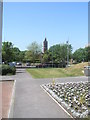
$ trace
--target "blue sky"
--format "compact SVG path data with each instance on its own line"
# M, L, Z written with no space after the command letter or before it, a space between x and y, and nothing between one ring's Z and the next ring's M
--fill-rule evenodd
M4 3L3 12L3 41L11 41L14 45L15 46L20 48L20 50L26 50L28 45L34 41L36 41L40 44L42 44L42 43L45 38L46 37L49 43L49 47L55 44L64 43L69 39L69 43L72 44L73 50L74 51L77 49L81 47L85 47L86 44L87 46L88 40L88 3L86 2L79 2L75 3L71 2L63 2L57 3L53 2L47 3L39 3L41 2L34 3L28 2L30 3L24 3L20 2L22 3Z

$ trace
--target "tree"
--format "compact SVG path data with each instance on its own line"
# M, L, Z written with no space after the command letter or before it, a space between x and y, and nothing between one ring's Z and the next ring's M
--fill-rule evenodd
M21 61L22 62L24 58L25 54L25 51L20 51L19 48L12 46L14 45L10 42L3 42L2 45L2 61L6 62L6 63L15 61L18 62L16 61Z
M25 52L25 58L24 58L26 62L31 62L32 64L33 60L33 57L32 52L28 50L28 51Z
M90 62L90 46L89 46L85 48L85 60L86 62Z
M20 51L19 56L19 61L24 62L25 55L26 51Z
M13 49L13 61L20 61L20 52L19 48L15 47Z
M2 61L7 62L9 62L13 60L13 44L10 42L3 42L2 45Z
M51 58L52 56L51 60L52 58L53 62L57 63L64 62L67 60L67 44L58 44L56 45L55 45L51 47L50 46L49 52L51 52ZM72 52L72 46L70 45L68 46L69 50L69 60L71 58Z
M43 55L43 63L49 63L52 59L51 52L50 51L46 51Z
M41 45L40 45L36 42L32 42L28 47L28 51L26 52L26 56L29 60L30 58L30 62L31 60L34 64L38 58L39 59L40 59L41 49Z
M77 61L78 62L86 61L86 53L84 48L80 48L76 50L73 54L73 59Z

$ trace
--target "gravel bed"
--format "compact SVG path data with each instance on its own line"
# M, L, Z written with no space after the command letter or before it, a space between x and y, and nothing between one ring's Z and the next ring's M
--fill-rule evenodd
M74 118L87 118L90 113L89 109L90 107L90 90L89 92L90 86L90 82L83 82L73 83L69 82L71 83L49 83L45 85L42 85L42 86L53 98L57 100L57 102L61 104L63 108L64 107Z

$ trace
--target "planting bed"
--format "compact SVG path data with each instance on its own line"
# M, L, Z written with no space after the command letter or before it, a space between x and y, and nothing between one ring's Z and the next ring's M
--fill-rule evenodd
M44 88L55 100L56 98L56 101L62 105L68 112L69 113L75 118L87 118L90 113L89 112L90 102L89 104L90 98L90 91L89 93L90 82L88 82L82 83L84 82L81 82L77 83L51 83L44 85L41 86Z

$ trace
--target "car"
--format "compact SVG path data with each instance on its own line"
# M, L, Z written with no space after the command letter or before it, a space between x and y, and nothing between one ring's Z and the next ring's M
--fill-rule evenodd
M16 66L16 62L12 62L15 66Z
M30 66L30 63L28 62L27 61L26 66Z
M14 65L13 62L9 62L8 65L11 67L15 67L15 63Z
M67 67L65 68L72 66L69 64L65 66Z
M40 64L35 66L37 67L35 68L46 68L48 66L45 64Z
M17 65L20 66L23 64L21 62L17 62Z

